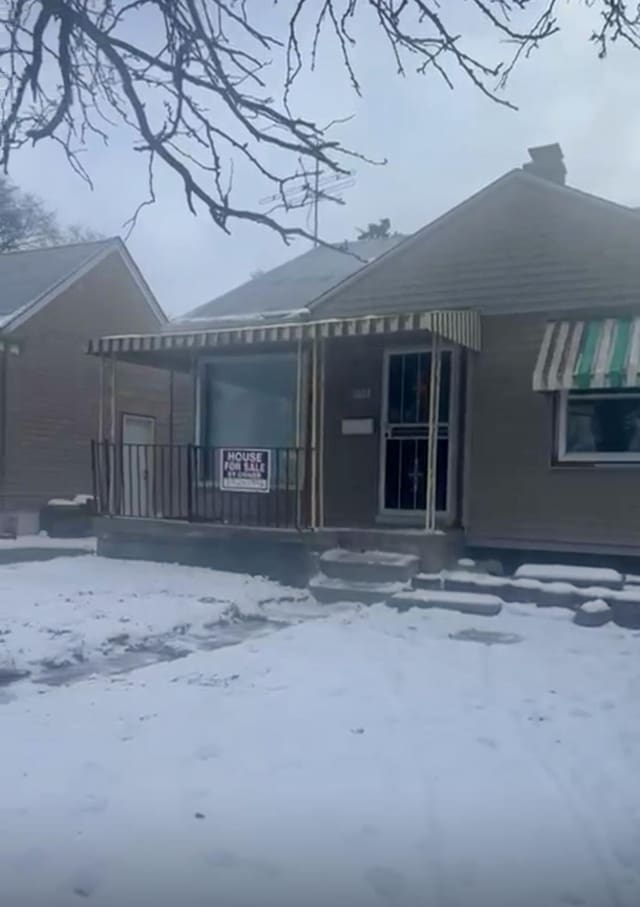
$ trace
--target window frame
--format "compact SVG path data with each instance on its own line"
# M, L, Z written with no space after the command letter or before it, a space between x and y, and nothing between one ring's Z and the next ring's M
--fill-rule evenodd
M210 475L198 465L196 471L196 484L203 488L214 489L227 494L239 493L260 494L265 492L240 492L222 491L219 470L219 457L221 449L233 449L229 444L224 447L210 447L205 441L205 421L207 410L207 391L205 387L208 367L222 361L247 357L264 357L274 355L284 355L297 357L296 368L297 372L296 385L297 392L300 396L299 403L297 446L269 448L264 445L248 445L245 449L267 449L271 451L272 470L275 458L282 454L287 460L293 451L297 451L296 456L298 460L297 468L287 482L287 471L278 470L279 482L272 481L270 492L286 490L301 490L306 480L306 432L308 377L308 354L306 349L298 350L294 348L281 348L267 352L250 351L215 353L199 357L194 370L196 382L195 419L195 449L206 448L216 450L217 454L214 459L214 475ZM295 480L296 470L298 478L297 484Z
M555 460L559 465L636 465L640 466L640 451L614 452L568 452L566 448L567 438L568 406L572 391L565 390L558 394L556 426ZM640 387L636 390L623 392L618 390L604 388L579 394L584 398L591 400L614 399L636 399L640 405Z

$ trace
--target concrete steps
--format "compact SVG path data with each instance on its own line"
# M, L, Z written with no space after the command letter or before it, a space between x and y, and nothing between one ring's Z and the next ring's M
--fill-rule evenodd
M586 626L597 626L611 620L623 627L640 628L640 583L627 581L626 577L613 570L556 565L525 565L517 570L513 578L477 573L470 569L446 571L436 574L416 574L412 581L413 588L429 591L444 591L459 594L491 594L506 602L515 602L540 607L559 607L574 611L576 623Z
M319 559L319 571L328 577L347 581L375 583L408 582L419 569L419 559L414 555L388 551L353 551L341 548L337 548L324 552Z
M408 588L409 583L397 582L381 582L347 581L338 578L328 577L321 573L310 579L309 590L317 601L323 604L332 604L342 602L352 602L370 605L385 602Z
M439 590L411 589L412 590L401 591L391 597L386 604L402 612L414 607L421 608L436 608L455 611L478 616L494 616L501 612L503 601L495 595L472 592L463 593Z
M309 590L320 603L355 602L366 604L373 604L386 601L396 594L409 588L410 580L419 568L419 559L414 555L388 551L367 550L363 551L354 551L342 548L325 551L318 559L318 573L309 582Z
M309 589L320 603L353 602L367 604L385 602L391 607L403 612L413 608L438 608L479 616L493 616L499 613L505 603L518 603L541 607L559 607L573 611L575 622L586 627L600 626L612 620L622 627L640 628L640 576L625 576L615 570L567 565L522 565L511 578L477 571L473 562L463 561L456 570L444 570L438 573L418 573L419 561L414 555L388 551L352 551L342 547L323 552L318 561L319 573L310 581Z

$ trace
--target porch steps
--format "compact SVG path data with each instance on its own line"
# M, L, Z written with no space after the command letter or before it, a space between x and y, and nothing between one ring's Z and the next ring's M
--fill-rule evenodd
M421 608L435 608L449 610L477 616L494 616L501 612L503 602L498 596L486 593L417 589L413 589L399 592L391 597L386 604L402 612L414 607Z
M366 550L356 551L343 548L334 548L323 553L319 559L319 570L325 576L349 582L381 583L408 582L419 570L419 559L415 555L389 551Z
M431 573L420 573L418 557L397 552L337 548L324 552L318 559L319 573L310 581L309 588L316 599L323 603L352 602L366 604L385 603L402 612L414 607L452 610L476 616L498 615L505 603L529 604L533 607L559 607L574 612L574 621L583 626L601 626L611 620L622 627L640 628L640 576L622 574L612 569L564 565L523 564L511 578L480 571L472 561L460 561L457 569Z
M316 600L323 604L332 604L340 602L350 602L370 605L387 601L408 588L408 583L396 581L392 582L370 582L354 580L345 580L324 575L320 572L309 581L309 590Z
M318 573L309 582L309 590L320 603L353 602L365 604L373 604L386 601L398 593L408 589L410 579L419 570L419 561L416 556L397 552L372 550L352 550L345 548L335 548L324 552L318 559Z
M640 585L635 577L628 578L613 570L556 565L522 565L512 578L474 572L469 569L416 574L412 581L413 588L431 595L450 593L457 595L493 595L504 603L512 602L541 607L559 607L575 612L575 622L585 626L598 626L612 619L617 625L640 629Z

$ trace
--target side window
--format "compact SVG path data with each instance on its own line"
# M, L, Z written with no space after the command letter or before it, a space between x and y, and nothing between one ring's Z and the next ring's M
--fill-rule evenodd
M588 392L572 391L561 395L558 416L558 443L557 456L559 462L640 462L640 395L637 391L625 392Z

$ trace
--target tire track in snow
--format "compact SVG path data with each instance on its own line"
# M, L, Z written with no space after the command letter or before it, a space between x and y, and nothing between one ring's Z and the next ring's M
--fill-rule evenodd
M555 789L566 806L577 831L577 836L583 839L599 870L611 907L625 907L629 902L622 896L614 879L607 853L608 848L602 844L592 826L592 819L584 809L584 797L580 796L571 781L562 777L541 749L540 745L523 725L521 717L511 708L508 713L512 723L522 743L523 751L530 757L530 761ZM545 743L549 742L545 733ZM513 679L518 683L517 677ZM522 686L518 684L523 693Z

